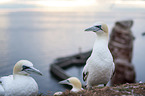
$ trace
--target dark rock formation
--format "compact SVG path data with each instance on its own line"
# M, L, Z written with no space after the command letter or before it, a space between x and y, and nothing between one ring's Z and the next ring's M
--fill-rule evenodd
M91 51L87 51L89 52L86 52L74 55L61 58L59 58L56 60L55 61L55 62L51 64L50 68L50 72L54 75L55 78L59 80L63 80L68 78L72 76L69 76L69 75L65 73L64 69L68 68L72 66L82 66L86 64L86 60L87 60L91 53Z
M113 85L127 83L134 83L135 81L135 71L132 63L131 62L132 58L133 44L133 36L131 30L132 24L133 26L133 22L132 20L128 20L126 21L120 21L116 22L115 26L114 27L110 36L109 47L114 59L115 67L116 65L115 73L113 77L111 82L112 84Z

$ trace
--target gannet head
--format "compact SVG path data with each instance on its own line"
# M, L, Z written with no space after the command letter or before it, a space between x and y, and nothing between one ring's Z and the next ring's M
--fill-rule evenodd
M21 60L19 61L15 64L15 65L13 69L13 74L16 75L16 74L23 75L28 75L32 73L34 73L38 75L42 75L42 74L38 69L34 68L32 63L30 61L26 60Z
M96 23L95 25L84 30L87 31L92 31L96 33L98 35L107 35L108 37L108 28L106 24L102 23Z
M67 79L59 82L59 84L67 84L72 86L73 87L71 91L73 92L77 92L82 90L82 85L79 79L75 77L71 77Z

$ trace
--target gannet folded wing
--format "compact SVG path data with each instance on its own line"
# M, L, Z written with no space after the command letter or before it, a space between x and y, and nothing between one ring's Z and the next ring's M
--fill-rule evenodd
M83 70L83 80L86 81L89 74L89 73L86 66L85 66Z

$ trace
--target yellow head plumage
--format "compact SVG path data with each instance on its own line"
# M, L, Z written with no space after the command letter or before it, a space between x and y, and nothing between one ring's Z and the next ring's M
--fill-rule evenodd
M30 61L26 60L22 60L18 61L15 65L13 69L13 75L29 75L31 73L35 73L39 75L43 75L42 74L38 69L34 68L32 63Z
M61 84L67 84L72 86L73 87L71 91L73 92L77 92L82 90L82 85L79 79L75 77L71 77L67 79L59 82Z
M108 26L107 25L103 23L101 26L102 30L106 33L108 34Z
M104 23L98 23L93 26L86 29L84 30L87 31L92 31L99 35L107 35L108 37L108 26Z
M72 77L68 78L69 82L74 86L78 88L81 88L82 86L82 85L79 79L75 77Z

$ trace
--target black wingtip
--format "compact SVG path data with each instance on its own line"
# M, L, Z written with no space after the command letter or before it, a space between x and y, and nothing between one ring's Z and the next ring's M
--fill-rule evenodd
M84 73L83 74L83 79L85 82L88 76L88 72Z

